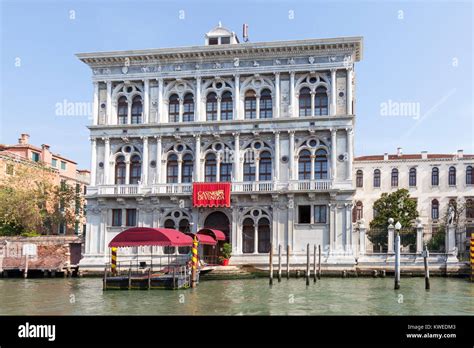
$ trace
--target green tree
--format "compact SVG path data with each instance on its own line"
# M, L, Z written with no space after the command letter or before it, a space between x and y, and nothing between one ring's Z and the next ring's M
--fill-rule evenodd
M3 178L0 182L0 235L10 235L31 234L36 232L40 232L44 234L49 234L53 227L63 223L67 226L73 224L75 220L74 208L76 203L76 193L70 186L63 184L58 186L54 184L54 175L48 167L36 166L20 165L15 168L13 175L9 175Z
M417 209L417 202L411 198L407 189L400 189L392 193L382 193L381 197L374 203L373 208L376 213L373 219L370 223L370 230L368 234L369 240L378 247L387 248L388 235L387 230L389 218L394 218L394 223L399 222L402 226L402 233L401 243L405 246L414 244L416 240L416 231L411 228L413 222L419 215Z

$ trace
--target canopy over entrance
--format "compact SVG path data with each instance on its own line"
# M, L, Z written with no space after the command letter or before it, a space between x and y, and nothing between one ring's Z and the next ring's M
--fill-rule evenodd
M147 246L192 246L193 240L191 237L179 231L173 229L157 228L135 227L136 228L131 228L124 231L115 236L109 243L109 247L124 247Z
M212 236L204 234L196 234L195 236L197 237L199 244L208 245L216 245L217 243L217 242ZM190 232L185 234L189 235L192 239L194 236L194 234Z
M213 229L203 228L196 233L199 235L207 235L213 237L214 237L215 240L219 241L226 240L226 236L225 233L219 230Z

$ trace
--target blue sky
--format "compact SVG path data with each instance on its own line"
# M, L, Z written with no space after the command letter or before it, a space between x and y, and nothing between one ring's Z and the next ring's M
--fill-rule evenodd
M458 148L474 154L473 89L473 6L471 2L442 1L438 2L310 1L199 1L103 1L1 1L0 143L15 143L20 133L29 132L33 144L49 143L53 151L76 160L82 168L89 168L90 150L87 125L89 121L87 116L56 116L56 104L66 100L72 102L92 102L91 71L75 57L75 53L86 52L183 46L204 44L204 34L220 22L241 36L242 23L249 23L250 42L364 35L364 59L356 65L356 155L393 153L399 145L408 153L426 150L432 153L454 153ZM383 115L382 108L390 103L417 103L420 117Z

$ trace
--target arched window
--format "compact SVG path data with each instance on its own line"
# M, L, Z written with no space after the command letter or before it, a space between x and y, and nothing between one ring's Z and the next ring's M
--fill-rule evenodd
M123 96L119 98L118 103L117 110L118 120L118 124L127 124L128 120L128 105L127 98L124 96Z
M227 91L222 94L221 101L221 120L232 120L233 118L233 101L231 92Z
M356 204L353 209L353 221L354 223L362 219L363 217L363 204L361 201L357 201Z
M417 178L417 173L416 168L411 168L409 171L409 185L410 187L414 187L416 186Z
M251 151L247 151L244 157L244 161L243 170L244 181L248 182L252 182L255 181L256 175L255 177L256 171L256 167L254 159L253 152Z
M361 170L357 170L356 175L356 187L360 188L363 187L363 171Z
M398 185L398 169L394 168L391 173L391 186L393 187L397 187Z
M130 184L138 184L141 178L141 160L139 156L137 155L133 155L131 159L130 168Z
M469 219L474 219L474 203L472 199L467 199L466 202L466 218Z
M177 183L178 181L178 158L176 154L171 154L168 156L167 165L167 183Z
M311 116L311 96L310 89L307 87L300 89L299 98L299 116Z
M259 253L268 253L270 250L271 237L270 228L270 223L268 219L266 218L260 218L258 222L258 246L257 248Z
M251 218L247 218L243 221L242 228L242 239L243 247L242 252L245 253L253 253L255 248L255 232L254 223L252 219Z
M133 98L132 104L131 115L131 123L134 124L138 124L142 123L142 100L141 96L138 95Z
M311 156L310 151L306 150L302 150L299 155L298 164L299 180L310 180L311 178Z
M431 217L434 221L435 220L439 219L439 204L438 200L434 199L431 203Z
M174 94L170 96L169 101L169 122L179 122L179 99L178 95Z
M179 221L179 225L178 230L181 232L185 233L189 233L190 231L190 225L188 219L182 219ZM185 255L190 253L191 249L191 247L187 246L183 247L178 247L178 254Z
M323 179L327 179L328 177L328 164L327 153L324 149L320 149L316 151L315 163L314 167L315 173L315 178L316 180Z
M222 161L220 163L220 176L219 181L222 182L229 182L231 181L232 167L232 162Z
M205 160L205 181L208 182L216 182L217 180L217 164L216 157L214 153L210 153L206 155Z
M256 96L255 91L251 90L250 90L246 92L245 96L245 100L244 104L245 108L245 119L255 119L256 117Z
M272 179L272 161L270 152L266 151L265 151L260 154L259 165L259 181L271 181Z
M373 178L373 186L376 187L380 187L381 185L381 173L379 169L375 169L374 171Z
M170 219L166 219L164 223L164 228L173 229L177 228L176 227L174 221ZM163 249L163 253L166 254L174 254L176 249L174 248L176 247L168 246L164 246Z
M321 86L316 89L315 100L315 114L316 116L323 115L328 115L328 99L327 92L326 88Z
M126 184L126 167L125 160L124 156L119 156L116 158L115 171L115 184L119 185L123 185Z
M466 169L466 185L474 185L473 167L471 166L467 166Z
M455 186L456 184L456 168L452 166L449 168L448 183L451 186Z
M266 89L261 92L260 99L260 105L259 118L264 119L272 118L272 110L273 112L272 99L271 92L267 89Z
M193 159L192 155L188 153L183 156L182 167L182 180L181 178L182 183L191 183L192 181L193 167Z
M431 185L434 186L438 186L439 184L439 169L436 167L435 166L432 170L431 181Z
M213 121L217 120L217 97L216 93L212 92L207 95L206 102L206 120L209 121Z
M185 95L183 102L183 122L190 122L194 121L194 99L192 94L190 93L189 93Z

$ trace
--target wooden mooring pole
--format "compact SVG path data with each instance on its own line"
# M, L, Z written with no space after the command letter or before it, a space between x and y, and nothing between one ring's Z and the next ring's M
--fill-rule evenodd
M278 282L281 282L281 278L282 274L281 270L282 266L281 262L282 256L282 247L283 246L279 245L278 258Z
M306 279L306 285L309 286L310 280L310 246L308 242L307 247L307 254L306 271L305 277Z
M287 245L286 260L286 273L287 279L290 279L290 247L291 246Z
M318 262L318 279L321 279L321 272L322 274L321 265L321 245L318 245L318 259L319 257Z
M271 242L270 246L269 261L269 284L270 286L273 285L273 245Z
M429 271L429 266L428 261L429 253L426 243L425 246L423 253L424 264L425 280L425 289L428 290L430 289L430 281L429 276L430 278Z
M315 284L317 280L316 265L316 245L314 245L313 260L313 281Z

